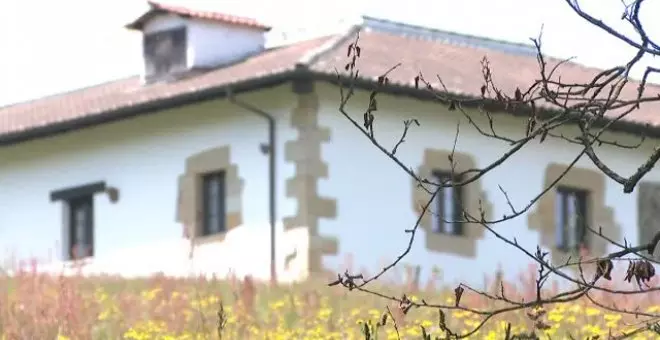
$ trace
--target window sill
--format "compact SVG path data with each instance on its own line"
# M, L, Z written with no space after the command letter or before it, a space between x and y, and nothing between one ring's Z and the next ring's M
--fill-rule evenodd
M428 233L425 238L426 240L426 248L431 251L439 253L443 253L449 255L456 255L464 257L475 257L477 251L476 246L477 240L464 235L460 235L437 233Z
M212 243L219 243L224 241L226 237L227 232L225 231L226 232L222 232L214 234L201 236L195 236L192 241L194 245L202 245Z

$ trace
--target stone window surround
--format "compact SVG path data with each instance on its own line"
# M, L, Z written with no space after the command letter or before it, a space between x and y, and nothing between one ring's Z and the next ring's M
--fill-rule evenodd
M621 227L615 222L613 209L605 205L606 177L600 171L584 168L572 167L554 187L539 199L534 210L528 214L528 224L531 229L539 232L541 245L551 250L551 264L556 266L565 264L569 256L575 259L580 255L573 252L563 252L557 249L555 237L556 219L555 207L556 199L556 187L561 186L571 187L588 191L586 221L591 228L597 230L601 228L604 235L615 240L620 240L622 232ZM601 256L607 253L608 242L599 236L587 231L587 242L591 256ZM554 181L567 169L568 165L551 163L546 168L542 190L546 188Z
M220 146L199 152L187 158L185 164L185 173L179 176L178 184L179 194L176 220L184 225L187 234L196 245L210 242L220 242L224 240L227 231L234 229L242 224L242 194L244 182L238 175L238 166L231 163L230 146ZM225 174L226 215L225 220L226 232L205 236L201 236L203 216L202 175L223 170Z
M463 226L463 235L442 234L432 231L432 218L436 216L432 209L424 214L420 222L420 227L425 230L425 246L429 251L452 254L470 258L476 258L478 241L484 237L485 229L480 225L466 222ZM480 216L480 206L484 211L487 220L492 212L492 206L488 201L481 185L482 181L478 180L463 187L463 199L465 211L476 217ZM419 168L417 175L421 178L430 178L433 171L452 171L452 165L449 160L452 151L433 149L425 149L422 164ZM423 206L430 198L430 194L418 186L418 182L412 178L413 202L413 208L417 214L421 214ZM453 156L454 162L454 172L459 173L468 169L476 168L476 163L472 157L464 153L454 152Z

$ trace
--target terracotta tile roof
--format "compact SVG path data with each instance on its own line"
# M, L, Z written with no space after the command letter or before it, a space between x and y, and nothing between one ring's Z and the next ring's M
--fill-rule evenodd
M194 77L170 83L158 83L147 85L142 84L140 77L136 76L53 96L0 108L0 135L14 134L50 125L92 116L107 114L124 108L156 102L177 96L194 95L203 91L228 85L285 73L294 69L297 62L309 51L320 46L330 38L324 37L264 52L236 65L211 71Z
M195 18L217 21L229 24L249 27L265 31L271 30L271 27L260 23L256 20L252 18L248 18L232 15L216 12L194 10L187 8L163 4L153 1L148 1L150 8L148 11L132 22L125 26L128 28L140 30L145 22L155 15L165 12L185 16L189 16Z
M426 35L399 35L376 30L364 29L360 31L360 44L362 51L358 67L361 76L372 81L396 64L402 65L388 75L392 84L414 88L414 79L420 71L428 81L434 81L438 75L451 93L478 98L482 97L480 90L483 83L481 68L481 60L486 55L490 63L495 84L506 93L512 96L517 86L523 91L539 78L539 69L535 52L528 53L524 51L515 54L496 50L470 46L465 46L465 42L453 43L441 38L433 39ZM335 73L335 68L345 74L343 67L348 62L347 53L348 45L354 41L350 38L343 40L311 64L311 70L323 73ZM554 79L560 76L563 82L588 83L602 70L587 67L574 63L568 63L561 66ZM630 122L660 127L660 102L641 103L639 108L624 118ZM622 98L636 98L639 82L630 82L622 91ZM645 96L660 95L660 84L646 84ZM552 58L546 58L550 68L561 60Z
M74 129L111 120L156 110L157 104L174 105L174 101L183 98L189 102L199 100L204 94L223 95L224 88L229 85L236 89L242 86L247 90L292 79L293 72L305 72L320 79L334 79L335 68L342 71L347 60L346 51L355 34L356 29L344 35L315 39L264 52L237 64L171 83L142 85L138 77L133 77L41 99L0 108L0 145L15 143L28 138L39 138L48 129ZM523 46L503 44L504 49L496 49L479 47L464 39L457 43L450 35L400 33L367 27L360 33L363 52L359 67L362 78L373 80L400 61L402 66L389 75L393 84L414 90L414 78L420 70L430 78L438 74L451 92L478 97L482 81L480 62L484 55L488 57L494 71L493 78L497 85L511 94L517 86L524 87L538 78L538 68L535 56L526 52ZM628 118L629 122L641 125L647 124L660 128L660 103L644 104ZM562 79L589 80L598 70L568 63L561 70ZM633 96L638 84L630 84L624 91L626 96ZM660 85L647 87L647 93L660 93ZM502 44L495 41L485 41L491 45Z

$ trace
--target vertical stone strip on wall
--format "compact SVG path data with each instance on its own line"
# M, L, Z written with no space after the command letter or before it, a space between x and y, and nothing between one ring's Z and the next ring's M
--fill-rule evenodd
M637 188L638 192L638 245L649 243L660 229L660 183L645 181L639 183ZM656 258L660 259L659 252L656 248ZM642 255L647 255L644 251Z
M296 214L285 218L283 222L285 230L290 230L296 228L307 228L310 236L310 244L308 256L308 269L310 273L319 273L324 271L322 260L322 255L333 255L337 253L338 243L336 238L326 237L319 234L319 218L335 218L337 214L336 209L336 203L334 199L320 197L317 188L318 179L328 177L328 165L322 161L321 150L322 143L330 141L330 129L318 126L319 100L310 83L306 85L309 91L297 91L297 103L291 115L291 123L298 133L298 138L285 143L285 160L295 164L295 175L286 181L286 196L297 200L298 206Z

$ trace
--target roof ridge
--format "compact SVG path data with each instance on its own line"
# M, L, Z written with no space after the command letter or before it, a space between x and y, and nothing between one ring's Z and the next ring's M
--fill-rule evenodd
M334 35L334 37L326 42L320 46L307 52L296 62L295 67L299 68L300 67L306 68L311 66L317 61L325 54L331 52L336 48L342 44L349 38L353 36L362 29L362 25L356 25L350 25L352 26L344 31L344 32Z
M363 15L363 26L369 28L386 32L391 34L414 35L422 37L429 37L436 40L444 40L451 44L462 43L492 50L496 50L512 53L527 55L536 55L536 49L533 45L474 35L461 33L418 25L410 24L386 19Z
M524 55L530 57L536 57L537 53L536 47L530 44L517 43L504 40L455 32L417 25L364 15L363 16L364 23L363 26L371 29L383 31L388 34L392 34L415 35L423 37L425 33L445 44L454 44L462 42L473 48L483 48L502 53L523 52ZM578 67L583 69L600 73L607 69L594 66L591 66L572 60L574 57L565 58L544 54L544 57L555 62L561 62L565 61L564 65L571 67ZM660 88L660 83L652 82L647 82L647 86L655 88ZM489 45L496 44L508 47L512 47L517 51L507 48L495 48ZM629 76L628 79L634 82L641 83L641 79ZM470 41L478 41L482 43L472 43L471 45Z

